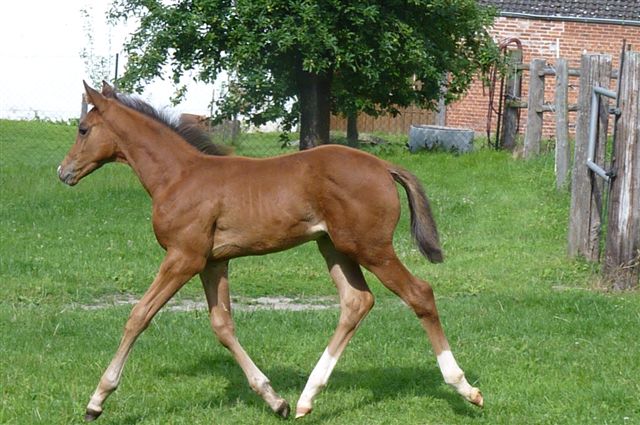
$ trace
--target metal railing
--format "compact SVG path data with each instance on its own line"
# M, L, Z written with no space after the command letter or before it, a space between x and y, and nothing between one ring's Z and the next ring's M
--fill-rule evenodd
M617 93L599 86L594 86L592 92L592 97L589 128L588 153L586 163L587 167L606 181L609 182L613 175L613 171L606 171L600 166L593 161L595 155L598 121L598 115L600 107L600 96L605 96L612 99L617 99ZM614 108L613 110L608 111L608 113L619 114L618 108Z

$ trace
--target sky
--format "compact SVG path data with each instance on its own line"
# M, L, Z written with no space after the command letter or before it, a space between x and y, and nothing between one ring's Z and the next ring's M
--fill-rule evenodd
M65 0L61 1L43 0L17 0L0 2L0 118L31 119L35 117L64 120L78 117L83 90L82 79L90 81L84 61L81 57L81 51L89 47L87 28L91 29L95 54L115 59L115 54L120 52L119 71L120 77L124 70L123 44L127 37L135 28L132 24L113 27L107 24L105 15L112 0ZM174 108L179 112L188 112L207 115L212 97L219 88L212 85L190 83L186 100ZM171 106L170 101L173 91L171 82L158 80L145 89L142 97L156 107ZM88 22L81 14L83 8L89 11L93 19ZM114 63L108 79L112 80L115 73Z

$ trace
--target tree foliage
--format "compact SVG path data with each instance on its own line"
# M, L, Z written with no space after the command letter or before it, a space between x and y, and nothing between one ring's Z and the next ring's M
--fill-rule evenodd
M357 1L335 0L177 0L165 3L158 0L116 0L110 14L115 19L139 18L139 26L126 45L129 60L123 83L136 89L161 74L166 63L171 66L173 80L178 83L185 71L195 70L199 80L212 83L223 69L231 75L226 94L219 104L222 116L243 113L256 125L278 118L284 118L284 127L290 126L329 102L331 111L344 114L362 111L369 113L396 112L398 107L412 105L434 107L446 74L447 95L450 100L462 94L476 73L488 66L495 56L495 48L485 29L492 22L493 12L478 6L474 0L367 0ZM328 109L316 121L328 120Z

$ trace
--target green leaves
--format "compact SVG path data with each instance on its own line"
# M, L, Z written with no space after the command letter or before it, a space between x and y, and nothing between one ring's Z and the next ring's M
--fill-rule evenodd
M110 15L112 19L138 18L141 23L126 45L129 61L122 86L137 89L162 73L163 67L170 64L174 82L187 71L196 70L198 80L212 82L223 69L232 77L226 95L218 104L220 117L242 113L257 124L279 117L291 124L295 122L301 81L296 78L302 72L326 75L331 79L332 111L342 113L365 111L369 113L396 112L398 107L412 105L434 107L445 75L450 75L447 81L449 101L464 92L476 72L487 69L497 56L497 50L484 28L492 23L493 12L479 7L474 0L361 1L319 0L177 0L167 5L154 0L116 0Z

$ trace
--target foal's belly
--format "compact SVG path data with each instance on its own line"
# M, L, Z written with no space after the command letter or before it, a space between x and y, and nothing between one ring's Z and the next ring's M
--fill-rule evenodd
M325 222L305 222L293 223L270 223L258 225L258 223L223 229L217 229L214 235L214 242L211 255L216 259L224 259L252 255L260 255L285 250L309 241L317 239L328 232Z

